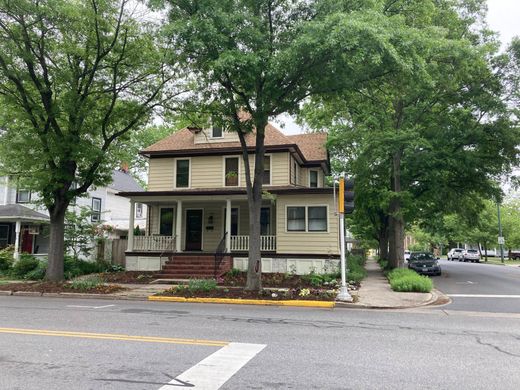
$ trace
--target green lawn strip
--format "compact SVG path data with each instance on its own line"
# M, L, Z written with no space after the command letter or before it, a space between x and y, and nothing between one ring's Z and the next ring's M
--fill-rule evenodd
M399 268L397 268L387 273L387 274L392 290L399 292L414 292L427 293L431 291L433 287L433 283L430 278L417 274L414 270Z
M487 262L483 259L481 259L481 262L484 263L500 265L515 265L520 266L520 260L511 260L505 259L503 264L500 258L489 258L488 256L488 260Z

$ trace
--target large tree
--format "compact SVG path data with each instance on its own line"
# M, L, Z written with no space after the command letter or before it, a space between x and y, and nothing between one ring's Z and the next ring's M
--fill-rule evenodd
M465 203L460 200L478 194L486 196L496 193L494 179L509 168L517 158L518 132L511 125L508 108L502 100L504 90L500 80L500 60L495 60L496 44L486 40L487 33L477 30L473 23L481 17L479 4L471 1L470 8L448 1L422 1L388 1L387 13L393 17L403 18L409 27L407 38L403 45L411 60L409 67L401 67L375 81L368 82L355 92L323 97L310 107L307 117L319 127L328 122L336 139L349 145L353 157L347 166L362 185L358 187L358 204L364 208L358 215L367 214L380 223L379 213L388 216L387 235L380 238L381 243L388 237L388 258L394 267L403 264L403 246L406 223L432 218L441 212L454 211ZM374 189L375 185L380 207L367 207L364 197L373 196Z
M269 119L278 115L297 111L301 102L312 94L351 88L362 80L376 77L399 62L392 45L401 37L390 34L395 30L390 24L390 20L383 15L380 2L324 0L210 0L198 1L168 0L170 31L185 64L192 74L200 99L221 122L238 134L242 148L249 208L249 261L246 289L261 289L260 222L260 212L262 200L262 182L264 167L264 132ZM254 167L249 164L246 134L255 133Z
M82 2L70 0L0 0L0 125L3 131L0 141L1 170L6 174L16 176L22 185L38 192L50 215L50 237L49 260L46 277L49 281L63 279L64 229L64 217L71 200L83 194L92 186L104 185L110 180L111 172L118 160L118 151L123 149L130 131L146 123L154 108L174 93L173 88L164 88L171 79L169 68L165 67L166 51L155 26L140 21L134 12L142 12L135 4L129 5L127 0L91 0Z

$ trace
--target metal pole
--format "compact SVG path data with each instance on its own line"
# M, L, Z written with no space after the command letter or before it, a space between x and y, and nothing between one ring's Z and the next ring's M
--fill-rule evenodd
M497 207L498 223L499 233L499 237L500 243L499 241L501 257L501 262L504 263L504 253L502 239L503 235L502 237L501 217L500 210L500 204L497 200Z
M346 268L345 245L345 237L344 214L344 180L342 177L339 182L339 193L338 197L339 203L339 218L340 240L340 253L341 275L341 284L340 291L337 297L337 299L341 301L352 302L353 300L352 296L349 294L348 289L346 282Z

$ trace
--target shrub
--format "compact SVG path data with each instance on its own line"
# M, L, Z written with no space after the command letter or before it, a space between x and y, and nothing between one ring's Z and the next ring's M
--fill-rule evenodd
M188 290L192 294L200 292L208 292L213 291L217 289L217 282L212 279L190 279L187 286L179 286L175 287L175 291L183 291Z
M433 284L430 278L418 274L412 270L399 268L395 269L388 273L388 276L390 283L391 288L395 291L404 292L430 292L433 287Z
M14 250L12 246L10 246L0 250L0 273L7 273L11 268L13 264L14 260L13 258Z
M318 274L313 271L312 270L309 274L300 276L302 280L307 282L315 287L319 287L333 283L337 281L337 279L341 277L339 273Z
M95 262L82 260L75 258L72 256L65 256L64 263L64 274L67 279L72 279L78 276L90 274L94 273L107 272L112 272L114 265L107 262ZM119 266L115 266L117 270L122 267Z
M232 268L231 270L227 272L227 275L231 277L237 277L242 271L236 268Z
M73 280L69 283L68 287L75 290L82 291L87 291L95 288L103 284L104 280L98 276L96 274L95 276L91 276Z
M23 278L31 271L35 270L38 266L40 262L33 256L26 254L21 254L19 260L14 263L12 267L11 275L17 278Z
M367 274L367 272L364 267L365 261L364 257L360 255L349 255L347 259L347 263L348 269L347 277L349 281L359 282L365 278Z
M36 268L31 271L28 272L24 277L25 279L32 280L40 280L44 279L46 273L47 267L47 261L45 260L43 261L39 261L39 262Z

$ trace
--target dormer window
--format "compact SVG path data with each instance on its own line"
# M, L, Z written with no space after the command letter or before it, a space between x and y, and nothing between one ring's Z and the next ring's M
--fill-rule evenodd
M215 117L213 117L211 123L211 138L223 138L223 130L222 126L219 122Z
M211 137L214 138L222 138L223 136L223 131L222 127L221 127L217 125L213 125L211 131Z
M31 199L31 191L27 190L19 189L17 191L16 198L16 202L19 203L29 203Z

